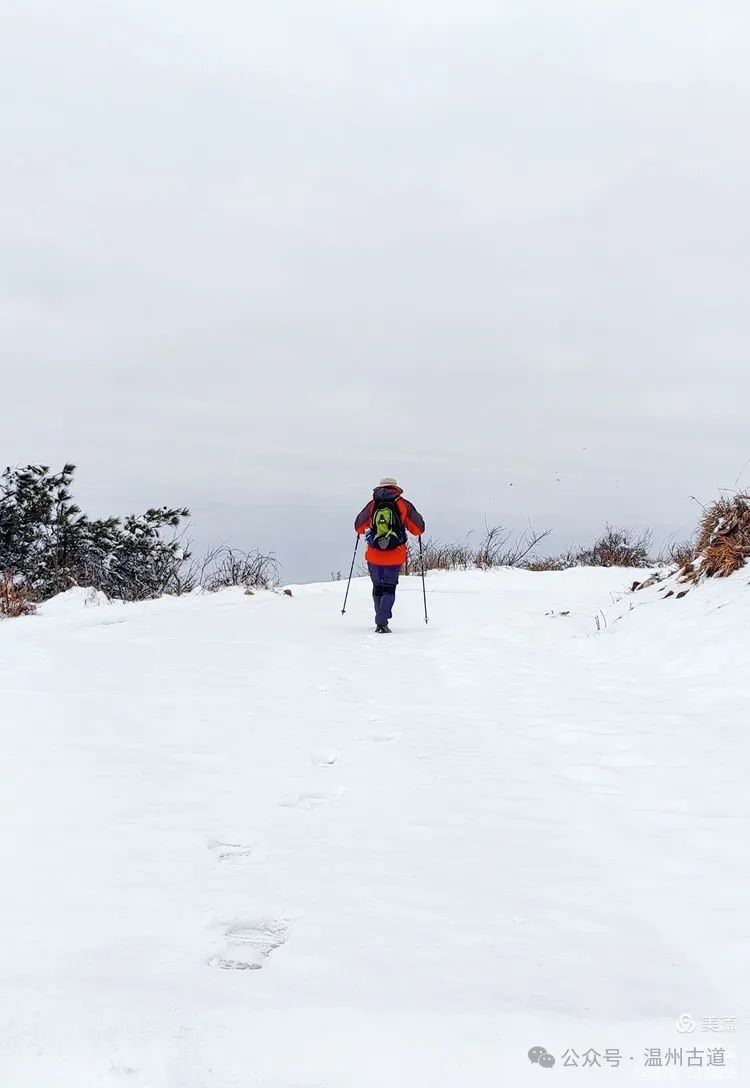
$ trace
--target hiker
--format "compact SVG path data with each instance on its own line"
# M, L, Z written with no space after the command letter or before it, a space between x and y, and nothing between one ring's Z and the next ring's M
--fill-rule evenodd
M391 618L400 571L407 557L406 532L418 537L424 532L425 522L411 502L401 497L403 493L395 479L387 477L380 480L373 492L373 498L358 515L355 521L355 530L358 535L366 534L368 545L365 556L373 586L376 633L390 633L389 622Z

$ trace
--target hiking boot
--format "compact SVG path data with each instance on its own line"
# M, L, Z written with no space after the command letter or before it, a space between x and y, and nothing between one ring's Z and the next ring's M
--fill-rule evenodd
M376 633L391 633L391 629L386 622L386 624L378 624L375 629Z

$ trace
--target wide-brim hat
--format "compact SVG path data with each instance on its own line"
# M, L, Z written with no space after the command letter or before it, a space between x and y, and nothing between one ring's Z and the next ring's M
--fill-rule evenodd
M384 487L397 489L402 490L399 486L395 478L385 477L380 480L376 486L377 488Z

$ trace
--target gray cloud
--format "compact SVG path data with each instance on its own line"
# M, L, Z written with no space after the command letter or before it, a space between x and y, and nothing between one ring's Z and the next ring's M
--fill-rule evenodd
M12 2L6 6L0 55L3 144L0 293L5 462L78 460L81 498L105 510L172 500L193 505L198 539L266 540L285 559L290 577L323 575L346 562L353 516L377 475L398 473L441 535L456 536L489 520L552 525L558 543L593 532L606 517L684 534L696 516L689 496L731 485L749 454L746 423L750 229L747 212L748 18L745 4L538 3L367 0L345 3L131 3L124 7ZM325 496L330 526L312 532L308 513Z

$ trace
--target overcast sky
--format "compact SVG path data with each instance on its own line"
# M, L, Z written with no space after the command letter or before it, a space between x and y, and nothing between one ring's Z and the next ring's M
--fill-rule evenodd
M93 513L123 512L165 502L191 505L197 541L274 547L289 579L324 577L349 563L353 518L381 474L397 475L437 536L456 538L485 521L553 528L552 547L589 536L607 520L686 536L700 511L691 500L749 481L750 287L750 18L747 0L296 0L197 3L192 0L4 0L0 22L0 404L1 463L79 464L77 495Z

